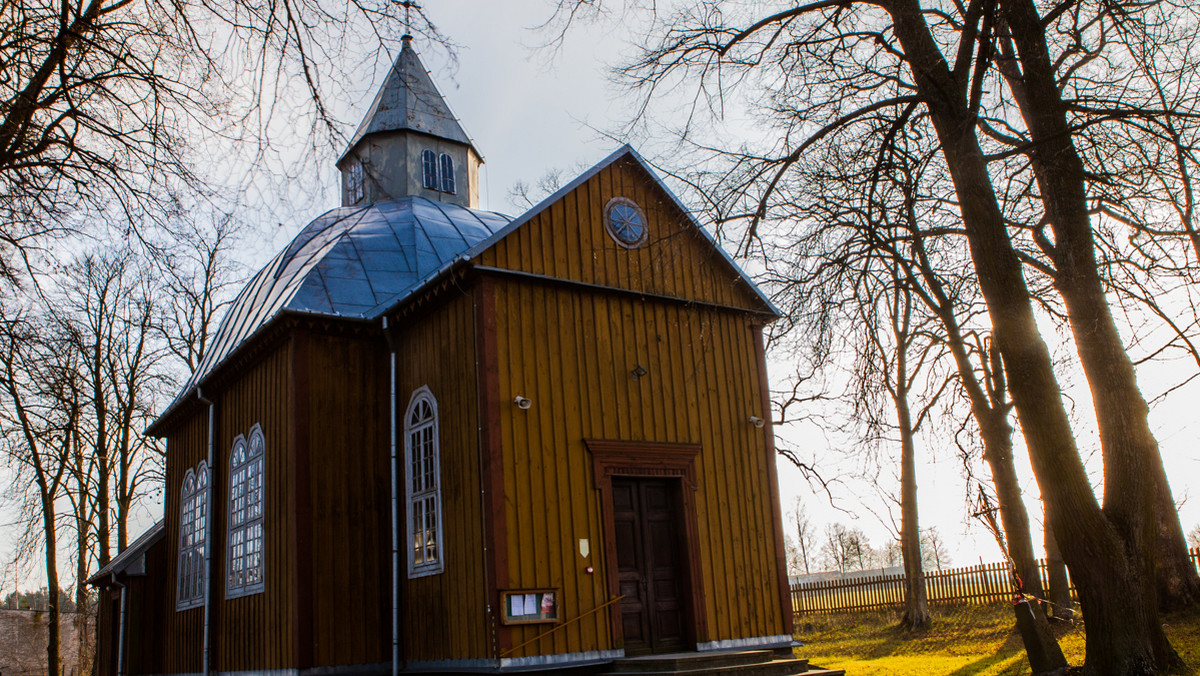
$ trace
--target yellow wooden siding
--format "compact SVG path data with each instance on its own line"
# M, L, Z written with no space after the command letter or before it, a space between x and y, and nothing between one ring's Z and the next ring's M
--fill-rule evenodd
M480 494L478 445L479 437L477 374L474 348L475 314L472 296L460 295L447 299L436 310L416 318L397 320L397 416L400 421L398 454L403 458L403 416L414 390L427 385L438 403L441 475L444 571L439 574L407 580L407 542L401 525L402 631L404 656L409 661L486 658L491 655L491 633L486 614L487 602L484 563L483 514ZM402 509L406 512L403 475L399 487Z
M727 263L631 158L614 162L477 257L476 264L654 294L764 312L764 305ZM609 200L617 196L632 199L644 210L648 224L649 235L645 245L633 250L622 248L608 234L604 225L604 209Z
M755 334L750 315L509 280L496 284L502 436L506 460L504 469L507 524L508 588L561 588L563 617L568 620L608 601L601 515L584 438L701 444L696 464L700 565L706 601L707 635L697 636L698 642L779 634L782 624L777 590L764 432L748 423L750 415L762 415L754 348ZM515 656L573 652L613 648L607 613L603 611L516 652ZM541 633L545 626L513 627L513 646ZM527 412L506 404L519 394L534 402ZM583 559L577 547L581 537L590 540L591 557ZM648 374L635 381L630 372L640 364ZM587 564L595 567L595 575L585 574Z
M387 351L383 336L376 334L358 338L308 334L308 414L311 516L312 614L313 666L327 666L379 663L391 659L391 602L389 436Z

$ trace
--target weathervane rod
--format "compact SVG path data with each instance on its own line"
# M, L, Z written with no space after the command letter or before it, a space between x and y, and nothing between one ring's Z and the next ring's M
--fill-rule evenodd
M414 8L420 10L421 6L411 0L404 0L399 3L404 9L404 26L405 32L401 40L412 40L411 27L411 10Z

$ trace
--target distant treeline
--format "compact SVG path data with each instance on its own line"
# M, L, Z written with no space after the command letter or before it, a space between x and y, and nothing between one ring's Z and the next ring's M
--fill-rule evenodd
M1 596L0 609L15 610L24 610L47 611L49 607L49 593L45 587L38 590L25 592L17 591L9 592ZM59 611L65 613L74 613L80 610L72 596L60 590L59 597ZM90 607L82 610L86 613L95 609Z

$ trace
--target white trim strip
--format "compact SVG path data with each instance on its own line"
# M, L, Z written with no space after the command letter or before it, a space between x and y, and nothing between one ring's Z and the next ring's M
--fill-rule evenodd
M792 646L794 640L791 635L781 634L779 635L750 638L721 640L698 643L696 647L697 652L703 652L719 650L761 648L788 647Z
M607 662L626 657L623 649L608 650L591 651L513 658L501 658L500 663L500 669L519 667L533 667L565 665L580 666L588 664Z

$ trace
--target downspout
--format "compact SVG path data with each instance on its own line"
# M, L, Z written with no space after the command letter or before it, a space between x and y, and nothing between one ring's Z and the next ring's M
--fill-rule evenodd
M211 637L210 632L211 608L211 592L210 588L212 563L212 543L214 492L216 473L213 463L214 455L214 427L215 403L204 397L199 386L196 391L198 400L209 407L208 423L207 464L209 475L206 499L204 562L204 604L203 621L202 672L203 676L211 676L210 654Z
M396 350L389 330L387 314L382 317L382 327L389 351L389 377L390 453L392 574L392 676L398 676L400 668L399 647L399 586L400 582L399 541L398 531L399 523L397 475L398 467L397 440L397 421L396 408L397 404L396 381Z
M117 676L124 676L125 672L125 654L127 599L127 586L123 583L117 580L115 574L113 577L113 584L120 588L118 633Z

